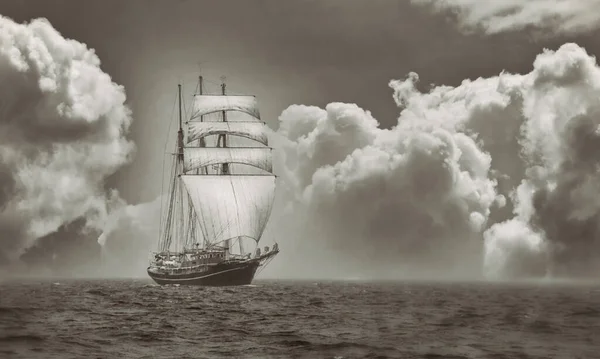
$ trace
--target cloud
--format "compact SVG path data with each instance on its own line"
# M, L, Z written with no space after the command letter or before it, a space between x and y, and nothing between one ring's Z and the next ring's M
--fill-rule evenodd
M515 231L522 233L522 241L539 241L537 237L543 238L548 262L547 273L554 276L597 277L600 264L600 232L597 224L600 219L600 177L598 173L600 162L600 71L595 58L574 43L562 45L557 51L545 51L536 58L533 71L528 75L523 112L528 120L523 126L521 143L528 168L525 177L514 194L516 204L514 221L498 224L492 228L493 234L486 240L492 245L500 241L509 242Z
M284 241L278 261L307 276L378 278L419 277L481 277L598 276L600 264L599 220L600 72L596 59L579 46L569 42L555 51L547 50L537 56L530 74L501 73L497 76L464 81L458 86L433 86L427 93L417 90L418 75L414 73L389 83L400 112L396 126L385 130L371 114L355 104L331 103L324 108L294 104L281 113L279 130L272 137L278 155L277 170L279 176L278 205L265 236ZM20 25L2 16L0 26L0 260L13 261L23 249L37 243L25 258L36 261L36 253L56 253L79 258L99 249L83 237L101 238L105 275L141 275L158 233L160 201L128 206L114 190L106 190L104 180L130 160L135 146L125 138L132 118L122 89L102 71L96 54L81 43L65 39L44 19Z
M5 17L0 17L0 225L2 229L0 236L0 257L12 259L37 239L57 231L61 226L81 218L85 218L85 227L102 229L108 213L121 201L115 191L105 191L104 180L130 160L135 146L125 137L131 121L130 111L125 104L125 89L111 81L110 75L103 72L97 55L84 44L62 37L46 19L36 19L20 25Z
M331 103L325 109L303 106L292 106L282 113L279 132L284 138L283 178L289 186L288 193L295 201L291 214L294 218L305 218L308 235L319 248L334 250L338 259L335 263L342 266L350 262L363 264L346 273L369 273L373 276L386 275L390 272L409 267L441 274L468 275L477 265L481 244L478 237L483 229L496 198L495 181L489 178L491 157L481 150L474 138L459 131L460 120L440 126L441 122L421 121L418 114L419 106L412 103L417 74L411 74L405 81L392 81L397 102L407 106L396 127L390 130L379 128L378 122L366 111L353 104Z
M469 0L412 0L413 4L430 6L433 10L439 12L451 10L456 16L463 29L467 32L481 30L487 34L495 34L505 32L533 29L538 30L546 37L548 31L552 34L575 34L597 29L600 25L600 0L513 0L491 1Z
M397 125L390 129L382 129L371 115L354 104L331 103L323 109L295 105L282 112L280 130L283 154L280 165L286 196L293 201L286 215L304 223L299 235L313 247L334 252L337 266L347 266L346 274L355 271L374 275L413 275L477 277L482 274L492 277L537 277L551 275L581 276L596 274L600 255L597 224L600 206L598 166L600 135L600 73L595 59L576 44L568 43L554 51L546 50L535 58L533 70L527 74L502 73L497 76L463 81L458 87L436 86L426 93L417 91L418 74L411 73L406 79L390 81L395 100L401 110Z

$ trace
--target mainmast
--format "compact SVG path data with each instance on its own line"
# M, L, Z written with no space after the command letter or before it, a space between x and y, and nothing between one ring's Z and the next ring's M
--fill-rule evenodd
M222 165L221 175L229 175L229 164L225 162ZM227 136L224 132L224 134L219 135L219 138L222 142L222 147L227 149ZM230 239L226 239L224 243L227 252L226 256L228 256L231 249ZM226 94L226 86L224 77L223 76L221 87L221 93L224 97ZM227 113L224 109L222 112L222 118L224 123L227 122ZM241 244L241 239L238 238L238 240ZM241 251L241 246L240 249Z
M223 163L222 166L222 174L224 175L228 175L229 173L229 167L228 163ZM222 147L226 148L227 146L227 134L223 134L219 136L222 141ZM226 94L226 85L223 78L223 81L221 85L221 91L223 96L227 95ZM222 113L223 122L227 122L227 114L225 110L223 110Z
M203 94L203 77L204 76L200 75L198 80L199 82L199 95L202 96ZM206 142L204 137L200 137L198 141L198 146L203 148L206 147ZM204 174L208 174L208 168L206 167L205 166L203 170ZM204 122L204 115L200 115L200 122ZM199 168L195 170L198 175L201 169Z

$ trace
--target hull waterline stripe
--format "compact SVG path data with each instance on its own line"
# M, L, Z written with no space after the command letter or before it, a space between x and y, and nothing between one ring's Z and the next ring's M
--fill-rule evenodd
M152 277L158 279L156 280L173 281L185 281L201 279L229 272L237 270L247 269L247 267L242 267L238 268L235 268L222 271L215 273L210 274L199 277L187 278L172 278Z

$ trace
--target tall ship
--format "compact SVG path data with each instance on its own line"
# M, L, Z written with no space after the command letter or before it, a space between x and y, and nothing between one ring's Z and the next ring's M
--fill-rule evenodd
M178 84L178 128L169 176L169 187L166 199L161 206L162 218L160 227L157 251L152 253L147 273L159 285L171 284L205 286L225 286L246 285L252 282L258 270L265 267L279 252L277 243L260 249L261 237L271 214L275 194L276 180L272 166L272 148L268 147L268 127L261 120L257 99L252 95L227 95L224 79L220 85L220 93L207 94L204 80L201 75L188 114L182 115L182 87Z

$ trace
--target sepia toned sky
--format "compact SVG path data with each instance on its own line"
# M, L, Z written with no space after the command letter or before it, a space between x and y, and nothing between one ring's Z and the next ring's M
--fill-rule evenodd
M134 120L130 136L137 145L135 161L118 172L108 183L117 187L129 202L146 201L155 198L160 190L160 181L142 180L161 170L164 144L177 84L181 82L187 95L193 90L200 70L210 80L218 82L221 75L226 75L229 91L255 93L259 98L263 117L272 128L276 128L279 113L291 104L323 105L336 101L354 103L372 112L384 128L395 124L398 114L388 83L391 79L403 79L411 70L419 74L421 88L431 84L458 85L462 80L495 75L502 71L525 72L530 70L533 58L546 46L553 47L573 39L593 53L600 50L599 32L593 32L573 38L563 36L542 40L518 33L484 36L479 34L465 35L458 30L447 13L434 14L407 1L369 0L300 0L296 1L254 0L249 1L233 0L210 1L204 0L110 0L102 1L80 0L2 0L0 4L0 13L20 22L39 17L46 17L62 35L84 43L96 51L102 62L101 68L126 89L128 105L132 108Z
M277 240L284 249L265 275L300 277L433 277L478 278L484 276L518 277L555 275L596 276L600 267L597 222L600 217L596 160L598 137L600 70L595 57L600 51L600 0L514 0L510 2L465 0L222 0L218 1L118 0L0 0L0 15L0 32L1 102L5 110L0 181L2 243L10 260L33 243L70 248L75 246L38 238L57 233L56 238L80 238L88 226L100 232L89 233L92 243L100 233L106 248L127 258L128 268L114 269L120 276L143 272L147 254L156 242L164 158L175 138L177 84L183 84L185 106L189 104L200 73L214 90L225 75L229 93L246 93L258 96L262 117L276 133L270 143L280 154L273 167L280 179L273 212L264 235L265 245ZM125 139L119 129L128 127L130 121L121 90L109 82L105 73L124 89L133 120ZM82 48L80 42L95 51L102 64ZM53 252L40 245L42 257ZM19 58L34 65L19 67ZM79 257L67 250L62 257Z

